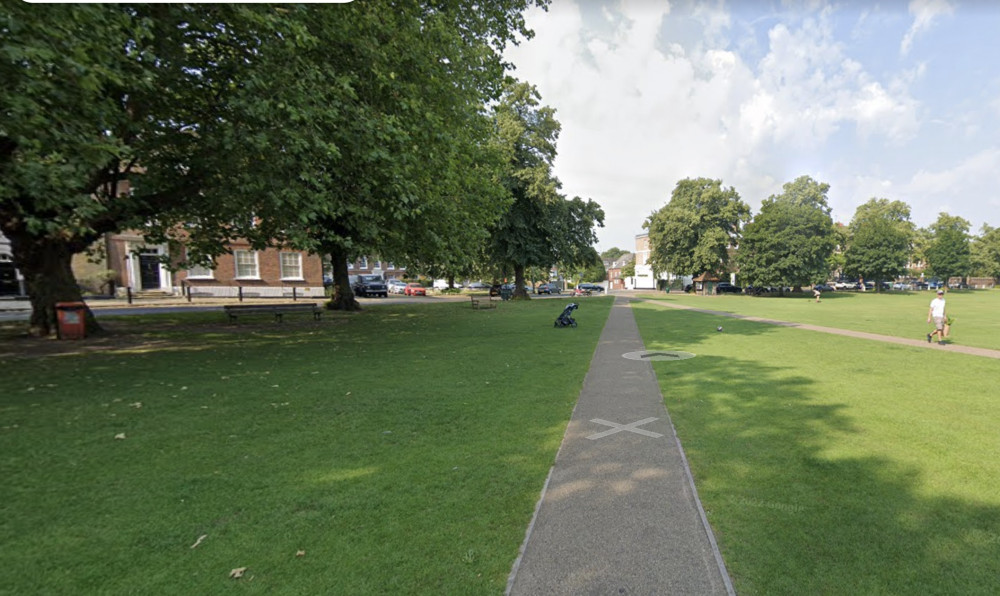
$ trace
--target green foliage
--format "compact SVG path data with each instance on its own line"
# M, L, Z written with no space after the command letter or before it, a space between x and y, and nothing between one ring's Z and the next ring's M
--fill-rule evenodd
M954 276L967 276L971 267L971 254L969 232L971 224L963 218L941 213L936 221L929 228L932 235L931 241L925 250L925 255L927 259L928 272L945 280Z
M850 227L851 234L845 254L844 270L848 275L876 281L893 279L903 273L911 251L914 228L909 219L909 207L905 203L874 198L858 207ZM876 285L877 290L881 291L881 285Z
M635 269L636 265L634 260L632 260L621 269L621 273L622 277L635 277Z
M995 279L1000 279L1000 228L993 228L984 224L979 236L973 239L970 249L970 256L973 275L991 277Z
M697 275L707 272L721 274L729 269L729 246L736 246L742 226L750 218L750 210L733 187L723 188L721 180L698 178L680 180L675 188L668 203L648 217L642 226L648 229L651 249L649 262L655 271L672 273L678 275Z
M805 175L786 185L782 194L772 196L762 202L761 210L745 228L737 258L744 283L755 286L789 286L798 287L824 281L829 273L828 263L835 247L836 237L826 196L829 185L817 182Z
M589 264L596 253L592 246L596 241L595 226L603 226L604 212L596 202L575 197L568 200L558 192L561 183L550 172L556 153L556 142L560 127L551 108L540 106L540 96L532 85L515 81L508 86L502 99L494 111L496 130L507 157L502 184L511 199L510 207L492 229L488 256L499 268L513 271L516 285L515 296L524 297L525 270L530 267L549 268L558 263L565 267Z
M613 247L606 250L600 254L601 258L604 259L617 260L621 256L630 252L628 251L617 247Z
M530 34L520 14L528 0L502 0L486 6L461 0L441 5L404 0L389 9L364 2L334 5L93 5L38 11L20 3L6 3L0 12L3 128L0 134L0 226L14 244L16 260L28 278L29 290L48 311L37 323L50 324L52 300L74 298L72 278L54 280L63 267L46 254L67 261L101 234L141 226L151 241L183 240L193 261L220 253L232 237L247 238L257 249L276 241L346 259L368 250L404 264L438 262L463 265L472 257L507 204L498 186L501 153L484 106L498 98L507 65L500 55L505 45Z

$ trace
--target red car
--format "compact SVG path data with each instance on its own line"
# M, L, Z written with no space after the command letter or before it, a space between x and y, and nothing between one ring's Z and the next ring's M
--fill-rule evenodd
M421 285L417 283L407 283L404 289L404 294L408 296L426 296L426 289Z

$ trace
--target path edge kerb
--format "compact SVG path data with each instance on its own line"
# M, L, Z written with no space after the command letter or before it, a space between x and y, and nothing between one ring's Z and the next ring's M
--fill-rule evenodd
M708 539L712 553L723 581L728 596L737 596L716 539L700 499L685 451L677 433L658 382L657 383L659 399L667 415L667 420L677 447L688 487L691 491L692 498L697 509L702 528ZM509 596L514 585L546 495L555 469L569 433L569 423L573 418L580 403L579 396L570 414L561 442L535 505L532 517L527 527L517 556L512 566L504 592L505 596ZM616 306L626 306L632 314L632 299L616 296L612 308ZM611 318L611 309L602 329L602 335ZM639 340L642 349L646 349L640 333ZM596 354L600 341L594 346L594 354ZM645 363L652 370L652 362Z

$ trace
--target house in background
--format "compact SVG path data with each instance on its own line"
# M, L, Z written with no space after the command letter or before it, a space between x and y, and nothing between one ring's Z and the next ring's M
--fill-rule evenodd
M136 295L157 296L230 297L287 297L324 298L322 261L318 255L288 248L268 248L260 251L252 249L248 243L236 241L229 244L228 252L216 258L211 267L194 266L182 269L168 267L165 262L180 263L186 255L182 246L171 251L169 245L148 243L139 233L108 234L88 255L77 255L73 262L74 274L87 291L124 297L128 292Z
M0 233L0 296L22 296L26 294L26 290L23 277L14 265L12 251L10 241Z
M604 259L604 267L607 272L608 290L623 290L626 286L625 279L622 275L622 269L634 260L635 255L631 253L626 253L615 259Z
M651 252L648 233L637 235L635 241L635 276L626 278L625 281L625 288L631 290L653 290L667 283L668 276L665 272L655 276L652 268L649 264L649 260Z

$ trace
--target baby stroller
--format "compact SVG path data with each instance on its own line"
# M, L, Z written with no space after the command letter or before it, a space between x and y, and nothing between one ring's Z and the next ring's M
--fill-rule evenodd
M578 304L574 303L569 303L555 321L554 327L564 327L569 326L576 327L577 323L571 315L574 310L578 308Z

